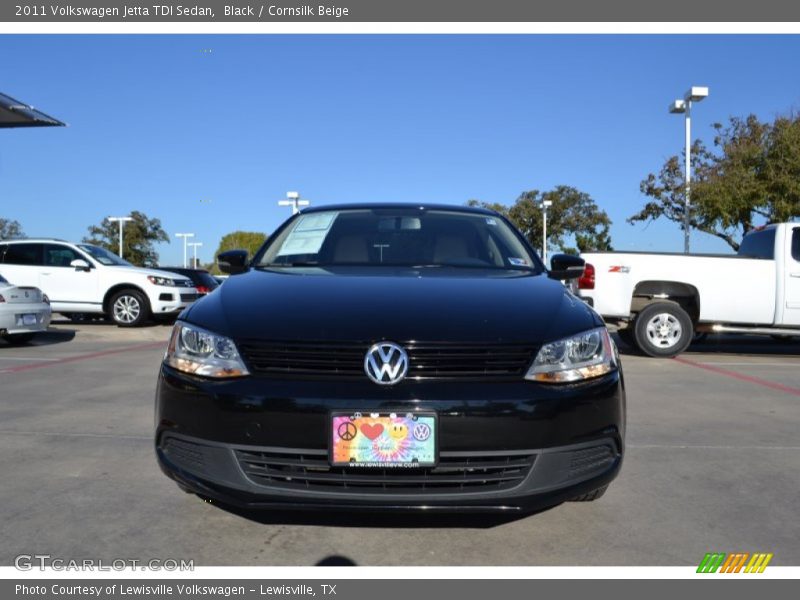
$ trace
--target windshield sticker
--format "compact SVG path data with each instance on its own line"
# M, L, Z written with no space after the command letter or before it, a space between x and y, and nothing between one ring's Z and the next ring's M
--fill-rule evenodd
M297 223L282 245L277 255L282 256L308 254L317 254L321 248L328 233L339 213L333 212L324 212L303 215L299 218Z
M493 226L497 226L497 222L496 219L492 218L486 218L485 221L487 225Z
M528 262L525 259L513 257L509 257L508 259L509 263L513 266L528 266Z

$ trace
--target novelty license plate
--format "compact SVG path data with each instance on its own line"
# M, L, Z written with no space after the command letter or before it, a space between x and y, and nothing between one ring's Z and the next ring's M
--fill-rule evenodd
M435 466L437 446L436 433L436 417L435 413L398 412L364 413L332 413L331 445L330 460L332 465L371 468L410 468Z

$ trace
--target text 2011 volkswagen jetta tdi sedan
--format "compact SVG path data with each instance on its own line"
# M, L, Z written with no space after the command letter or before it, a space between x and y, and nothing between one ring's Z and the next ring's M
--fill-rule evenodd
M556 256L549 274L524 238L502 216L490 211L462 207L371 204L321 207L300 212L283 224L250 261L241 250L222 254L219 263L233 276L217 290L185 310L175 326L158 380L156 448L161 468L183 488L229 504L252 507L434 508L451 509L532 509L572 499L589 500L599 496L619 471L623 451L626 400L618 356L602 320L559 281L581 275L583 262L576 257Z

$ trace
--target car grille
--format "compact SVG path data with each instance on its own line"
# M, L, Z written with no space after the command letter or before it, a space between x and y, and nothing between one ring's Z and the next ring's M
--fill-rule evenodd
M237 459L246 476L256 484L289 490L310 490L349 493L394 493L398 494L480 492L510 489L520 484L530 471L535 458L534 454L490 454L486 455L442 452L437 466L424 468L392 468L382 469L335 467L329 465L326 451L309 451L295 452L287 450L263 452L236 450Z
M416 379L509 379L521 377L532 361L536 349L533 345L517 344L466 343L436 343L408 342L403 344L409 359L407 378ZM372 343L292 342L240 340L237 345L251 372L264 375L336 378L365 378L364 365L365 355Z

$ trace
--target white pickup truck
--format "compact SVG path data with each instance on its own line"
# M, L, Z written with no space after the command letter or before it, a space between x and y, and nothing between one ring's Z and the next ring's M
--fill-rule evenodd
M784 223L761 227L745 236L736 255L719 255L623 252L601 252L581 254L586 262L584 275L578 282L578 295L590 304L608 322L616 325L623 340L653 357L674 357L688 347L696 333L709 332L747 333L780 336L800 336L800 223Z

